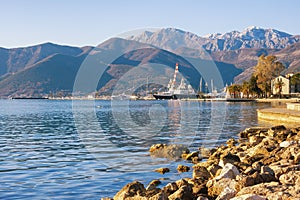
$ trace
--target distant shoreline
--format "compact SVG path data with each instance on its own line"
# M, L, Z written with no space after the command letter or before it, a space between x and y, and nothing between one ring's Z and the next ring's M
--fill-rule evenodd
M219 101L238 102L249 102L268 103L278 103L276 102L283 103L287 103L300 102L300 99L298 98L282 99L273 99L269 98L265 99L244 99L246 100L240 99L229 99L231 100L224 99L214 98L211 98L207 99L180 99L178 100L185 101ZM59 98L39 97L14 97L12 98L0 98L1 99L12 99L16 100L21 99L29 100L33 99L33 100L37 99L54 100L112 100L111 98L107 97L92 98L88 97L67 97ZM124 99L124 101L130 100L133 101L140 101L138 100L145 101L149 101L149 99ZM150 101L157 101L154 99L150 99ZM161 100L164 101L166 100Z

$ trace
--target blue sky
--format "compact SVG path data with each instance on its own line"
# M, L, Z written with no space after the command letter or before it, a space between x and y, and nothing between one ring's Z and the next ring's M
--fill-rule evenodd
M300 34L299 17L300 2L296 0L287 0L283 1L275 0L271 1L265 0L253 0L249 1L235 0L228 0L224 1L218 0L152 0L150 1L140 0L42 0L0 0L0 18L1 22L0 37L0 47L4 47L8 48L32 45L47 42L76 46L96 45L120 33L142 28L174 27L195 33L199 35L204 35L218 32L222 33L234 30L242 31L245 28L253 25L265 28L273 28L293 34Z

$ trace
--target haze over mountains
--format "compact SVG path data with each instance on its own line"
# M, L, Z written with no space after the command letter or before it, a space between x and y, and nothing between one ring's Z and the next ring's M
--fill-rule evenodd
M203 69L209 67L206 61L213 59L224 80L224 84L236 81L241 82L246 79L251 75L253 67L256 63L258 58L261 54L271 54L275 55L283 62L286 67L285 73L290 72L296 72L300 71L300 36L291 35L287 33L272 29L264 29L256 27L250 27L241 32L235 31L222 34L212 34L202 37L192 33L172 28L161 29L154 32L146 31L139 35L135 35L124 39L116 38L112 38L97 46L97 48L87 47L80 48L47 43L29 47L10 49L0 48L0 97L19 96L32 96L45 95L62 91L72 92L75 77L77 72L85 58L91 53L97 55L99 67L104 68L109 65L98 85L98 89L104 94L109 94L117 81L122 75L132 68L137 66L142 63L160 63L174 68L175 62L180 62L182 71L189 81L196 89L199 82L199 76L197 76L190 70L192 66L185 62L181 57L197 60ZM107 56L118 55L117 52L129 52L116 58L112 63L104 64Z

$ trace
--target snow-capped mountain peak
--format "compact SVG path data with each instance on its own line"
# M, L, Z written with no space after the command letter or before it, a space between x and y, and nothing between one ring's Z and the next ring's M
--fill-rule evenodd
M128 39L150 44L167 50L174 50L182 47L195 49L199 49L203 48L210 51L214 51L233 50L247 48L257 48L280 49L284 48L290 45L299 41L300 37L291 35L290 34L273 29L266 29L259 27L255 26L251 26L242 31L233 31L226 33L220 34L222 33L210 34L202 37L190 32L186 32L182 30L174 28L164 28L154 32L145 32L139 35L129 37Z

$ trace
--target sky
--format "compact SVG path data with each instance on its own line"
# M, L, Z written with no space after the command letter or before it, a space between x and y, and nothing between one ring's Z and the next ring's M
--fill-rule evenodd
M246 1L240 0L155 0L148 1L142 0L25 0L0 0L0 47L11 48L29 46L47 42L80 47L89 45L95 46L108 39L119 35L126 32L138 29L161 28L173 27L194 33L198 35L202 36L212 33L223 33L235 30L241 31L250 26L258 26L264 28L272 28L296 35L300 34L299 17L300 1L294 0L287 0L283 1L277 0L251 0Z

